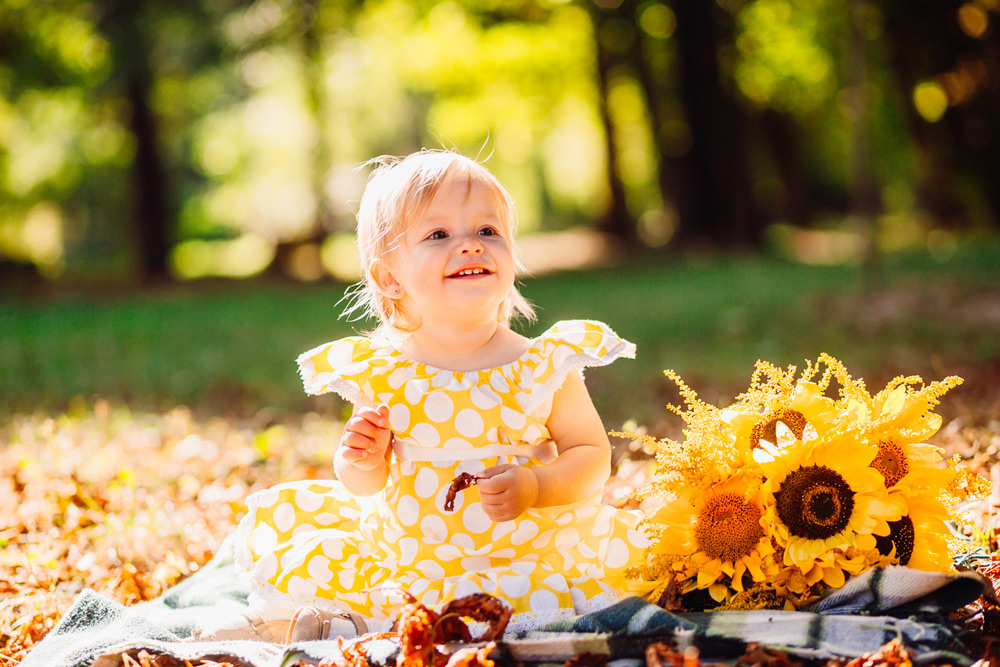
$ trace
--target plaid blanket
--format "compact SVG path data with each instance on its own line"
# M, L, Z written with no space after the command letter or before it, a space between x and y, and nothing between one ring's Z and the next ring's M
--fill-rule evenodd
M902 566L869 571L820 601L809 610L796 612L774 611L724 612L674 614L632 596L605 610L550 625L543 631L522 633L504 638L500 652L528 664L561 662L585 650L635 662L650 643L661 641L698 647L704 660L723 660L741 655L749 641L805 659L851 658L875 651L892 638L900 637L916 663L945 662L963 666L972 662L962 651L955 626L942 618L944 613L970 603L993 589L986 578L972 571L948 575L915 571ZM277 667L302 659L314 662L337 655L337 641L313 641L287 646L251 641L191 642L192 628L245 609L248 590L234 565L228 541L208 565L155 600L125 607L94 592L84 590L51 633L22 660L21 667L114 667L122 663L121 652L143 649L184 659L220 659L253 667ZM391 645L380 662L392 661Z

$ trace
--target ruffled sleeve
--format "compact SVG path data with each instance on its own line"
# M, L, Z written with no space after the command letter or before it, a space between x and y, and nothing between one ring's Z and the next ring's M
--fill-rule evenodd
M529 358L534 360L533 367L522 372L521 380L530 393L525 410L530 415L557 391L570 371L579 371L586 367L604 366L621 357L635 358L635 345L617 335L612 329L602 322L586 320L559 321L535 340Z
M321 345L300 355L297 360L299 371L306 393L314 395L335 392L345 399L356 405L373 405L376 400L369 381L372 375L388 363L369 339L361 337L349 337Z

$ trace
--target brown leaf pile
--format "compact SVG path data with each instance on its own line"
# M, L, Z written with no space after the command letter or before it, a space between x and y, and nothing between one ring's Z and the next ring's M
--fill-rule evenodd
M216 418L200 420L182 406L161 414L133 413L126 407L99 401L54 417L45 414L15 415L0 425L0 659L0 666L16 665L36 642L49 632L84 586L127 604L151 599L204 565L245 511L244 499L251 492L290 479L331 476L332 445L339 439L341 423L310 414L289 423L273 423L265 412L250 420Z

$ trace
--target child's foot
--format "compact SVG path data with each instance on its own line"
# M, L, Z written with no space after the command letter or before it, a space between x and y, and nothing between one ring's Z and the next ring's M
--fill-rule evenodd
M248 611L243 613L238 617L223 622L217 626L204 626L195 628L192 632L191 641L252 640L279 643L283 641L287 635L290 624L289 619L265 621L259 614Z
M294 614L288 627L285 643L343 637L347 639L357 637L368 632L367 625L363 618L356 613L346 612L331 612L313 607L305 606L299 608Z

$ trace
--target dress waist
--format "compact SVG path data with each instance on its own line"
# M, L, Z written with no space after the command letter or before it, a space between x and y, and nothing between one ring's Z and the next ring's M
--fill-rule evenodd
M454 461L479 460L504 456L520 456L538 459L544 463L552 462L556 457L558 452L554 441L550 439L540 441L535 444L494 444L477 447L422 447L412 440L395 436L392 443L393 450L397 458L402 461L429 462L440 463Z

